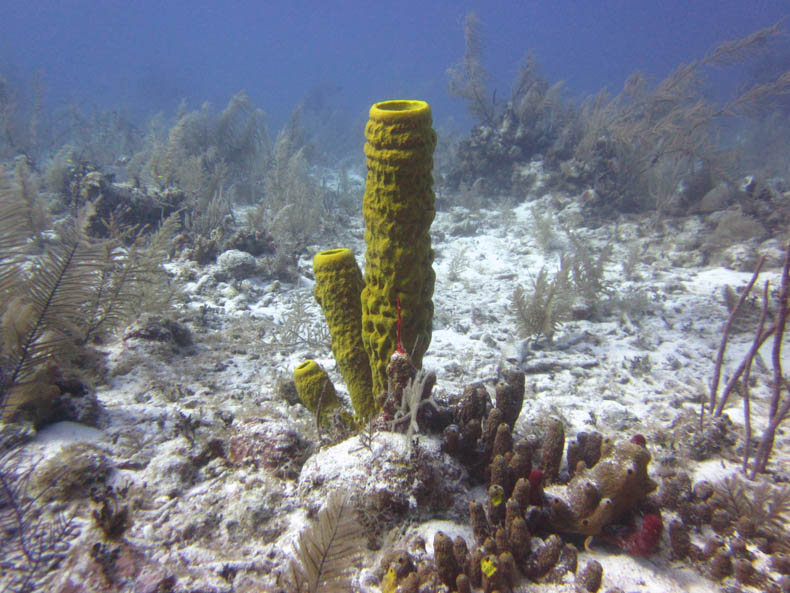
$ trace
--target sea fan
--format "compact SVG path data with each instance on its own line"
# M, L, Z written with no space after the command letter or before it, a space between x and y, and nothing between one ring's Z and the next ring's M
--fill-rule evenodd
M144 242L142 231L136 231L136 240L128 247L122 244L132 231L120 232L109 240L94 241L86 235L87 223L96 212L92 204L86 205L77 215L60 222L50 235L43 250L36 248L36 238L40 233L29 211L34 200L19 195L31 190L21 189L19 178L14 182L0 169L0 420L8 420L20 407L31 405L44 409L58 393L56 367L69 363L72 354L100 331L121 325L144 307L150 311L156 300L167 301L166 284L159 274L171 238L177 228L178 220L175 215L164 221L150 240Z
M351 572L361 556L365 543L361 528L355 517L350 500L345 494L336 492L329 496L316 521L304 529L299 535L295 548L296 559L291 563L289 578L299 593L325 593L346 592L352 590L350 582Z
M84 310L84 303L89 302L98 271L96 250L84 240L83 228L87 217L84 215L61 228L61 241L33 260L30 275L3 294L4 308L0 325L0 351L4 368L4 391L0 398L0 406L4 420L13 414L17 408L42 392L40 384L30 390L31 385L40 383L42 370L50 363L67 353L74 345ZM11 274L3 261L0 268Z

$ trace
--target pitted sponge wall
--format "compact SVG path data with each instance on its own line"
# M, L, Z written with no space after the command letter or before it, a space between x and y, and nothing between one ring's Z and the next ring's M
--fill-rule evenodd
M414 365L419 367L430 342L433 313L432 297L434 288L433 254L429 232L435 213L432 171L436 139L429 105L423 101L386 101L372 105L365 133L366 137L365 151L368 169L363 207L366 246L365 287L362 292L362 341L370 361L374 394L387 390L386 367L397 346L397 299L400 298L402 315L402 346L411 355Z
M328 420L328 413L334 410L339 406L336 391L327 373L319 364L312 360L306 360L294 369L294 380L298 395L303 404L313 413L318 413L319 403L321 403L320 410L322 424Z
M362 274L350 249L343 248L322 251L314 256L313 263L315 278L314 296L322 309L329 329L333 354L347 387L355 413L359 419L366 420L377 410L371 383L371 376L369 359L362 343L361 324L361 295L363 288Z

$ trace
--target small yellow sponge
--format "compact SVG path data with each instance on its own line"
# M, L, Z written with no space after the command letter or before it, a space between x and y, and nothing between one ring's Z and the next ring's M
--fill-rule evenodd
M360 298L363 288L362 274L350 249L339 248L319 252L314 256L313 263L315 278L314 296L322 309L329 329L333 354L347 387L356 416L360 419L366 420L376 412L376 406L372 386L370 365L368 357L363 346L361 328L362 319Z
M317 363L313 360L305 360L294 369L294 379L298 395L303 404L313 413L317 413L320 400L321 423L327 422L328 414L339 406L339 401L333 384L326 371Z
M424 101L394 100L373 104L365 132L366 138L365 151L368 170L363 205L366 244L365 287L362 292L362 342L370 360L374 396L387 389L386 366L397 347L398 315L398 299L402 313L401 336L403 349L411 355L413 363L419 368L431 338L435 275L432 267L433 257L429 229L435 215L432 170L436 135L433 129L430 106Z

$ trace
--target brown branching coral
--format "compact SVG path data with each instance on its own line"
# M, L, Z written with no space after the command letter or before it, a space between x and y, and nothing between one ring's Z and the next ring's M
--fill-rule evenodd
M743 518L747 518L754 524L758 533L780 542L787 540L787 523L790 516L790 486L774 486L764 479L756 483L749 482L735 475L723 479L715 488L710 504L717 509L726 511L733 522Z
M749 379L753 362L763 344L771 338L771 355L772 375L770 385L770 399L768 411L768 424L761 438L751 466L750 475L753 480L757 474L765 471L773 448L776 431L790 414L790 385L783 372L781 352L788 318L788 308L790 301L790 244L786 248L780 283L780 290L775 314L769 315L769 283L765 282L762 298L762 308L751 346L719 395L719 385L724 355L732 326L742 306L758 278L765 259L760 257L751 279L737 302L732 308L725 324L719 349L715 360L708 407L715 418L721 417L730 394L741 379L745 424L745 446L743 465L744 471L748 470L751 453L751 397Z
M494 96L489 95L487 86L490 75L485 69L482 63L482 46L480 36L480 19L473 11L466 15L464 22L465 54L461 62L448 69L449 91L451 95L459 97L466 101L470 112L477 120L490 124L494 122L495 108Z
M541 269L533 280L533 286L530 292L525 291L521 286L517 286L511 297L511 302L515 312L518 326L518 332L521 337L543 337L550 343L559 325L568 319L570 314L570 309L568 269L562 268L550 279L545 267Z
M3 304L2 319L3 365L7 370L3 383L0 404L5 420L24 403L43 391L53 393L52 377L45 367L60 356L64 356L74 344L73 328L81 326L84 304L90 300L92 286L101 255L83 239L85 217L62 229L60 244L52 246L40 259L39 265L30 278L14 284L13 289L3 293L8 298Z
M166 139L156 139L147 153L132 160L129 173L133 178L140 178L161 188L176 185L198 199L207 200L224 187L233 187L238 196L250 198L250 171L257 171L267 166L271 152L264 112L255 109L246 93L240 92L233 96L224 110L215 116L207 103L199 110L183 113L176 124L170 129Z
M0 415L4 421L14 415L19 408L29 406L37 422L46 417L49 404L61 392L56 384L59 376L58 365L68 366L76 353L101 331L115 327L154 302L153 295L162 296L168 285L158 274L176 224L175 218L163 224L162 230L150 239L139 234L129 247L122 245L123 232L110 240L96 241L87 237L86 228L93 209L90 204L76 216L63 221L56 230L57 239L48 241L42 253L30 253L30 238L38 234L25 210L18 207L10 181L0 171L0 242L3 248L0 258Z
M772 73L771 77L733 91L729 97L715 102L705 91L706 76L710 70L742 63L768 51L771 43L784 33L779 23L737 40L721 43L705 56L675 69L670 75L654 84L642 72L634 72L614 97L604 91L587 99L578 108L563 99L563 82L551 84L540 74L534 55L528 54L515 80L510 100L497 103L487 90L488 75L482 65L479 20L471 13L465 24L467 50L463 61L448 70L451 93L465 99L479 123L458 146L456 163L445 179L454 190L464 187L484 187L488 193L528 194L534 185L523 165L535 158L558 169L567 184L594 197L584 204L607 210L655 210L672 215L683 215L700 206L703 196L720 182L733 186L741 156L725 148L719 137L732 120L740 123L746 118L764 117L790 93L790 71Z
M320 191L308 174L307 150L303 142L298 109L288 124L278 135L272 153L271 160L264 179L266 220L269 228L278 242L292 249L298 249L305 245L320 229L321 201L315 198Z
M447 181L455 189L470 187L498 191L502 190L523 193L516 165L544 151L553 157L569 158L581 128L575 124L574 110L563 102L563 82L551 84L541 74L534 54L530 52L525 57L514 82L509 100L497 101L496 93L490 93L488 88L489 76L482 63L482 55L479 18L473 13L469 13L464 24L466 50L463 60L447 70L450 94L465 100L471 114L479 124L472 130L470 137L459 144L456 157L459 162L449 172Z
M718 148L714 122L723 117L754 115L778 97L790 92L790 72L785 72L774 80L743 90L721 106L705 100L700 90L706 69L739 63L763 50L767 43L781 34L780 24L776 24L738 40L722 43L706 56L678 68L651 90L644 75L636 72L625 82L622 92L610 100L601 94L582 108L582 120L585 130L575 152L576 158L593 168L592 184L598 192L616 196L617 205L624 208L657 207L664 210L668 204L639 204L639 196L643 195L650 171L671 162L677 175L675 184L699 168L699 162L717 172L718 176L727 178L726 172L728 156Z
M45 89L43 77L40 72L35 72L30 82L30 88L24 90L0 73L0 156L6 158L21 154L25 154L36 159L40 156L49 131L45 125L44 107Z
M658 508L650 508L646 497L657 487L647 473L650 456L643 437L637 435L630 441L603 440L600 435L579 434L572 458L576 460L576 474L567 484L559 483L565 474L559 471L565 441L561 423L557 422L543 439L514 437L510 425L518 415L523 402L524 374L516 371L505 371L496 389L498 407L493 407L484 389L470 385L451 410L453 423L443 431L443 450L459 459L473 476L484 478L488 499L469 501L469 521L475 541L452 540L440 532L435 534L433 559L426 557L425 550L398 553L398 562L388 555L379 572L380 588L384 593L439 589L440 583L449 590L518 591L525 580L543 583L568 583L574 573L576 584L591 591L599 589L601 578L600 564L580 569L577 548L564 540L559 534L597 536L636 556L655 553L664 527ZM533 455L538 456L545 471L532 467ZM640 522L639 512L647 513Z
M560 265L553 276L543 266L532 280L532 290L528 291L520 286L516 287L511 297L511 304L515 314L518 332L521 337L538 339L543 338L550 344L557 329L575 315L583 314L587 316L600 310L607 294L612 293L604 277L604 269L610 258L611 250L608 246L596 253L589 249L582 240L572 233L568 233L572 249L560 257Z
M490 484L498 486L500 490L489 490L491 507L502 508L501 512L489 511L487 521L481 515L481 509L473 504L472 514L476 532L481 538L490 528L490 524L499 522L512 523L516 506L509 505L505 498L512 496L522 510L531 505L543 506L548 515L548 524L555 530L567 533L596 534L605 526L636 507L656 488L656 484L649 476L647 470L651 457L642 438L637 435L630 441L606 441L581 434L578 443L587 443L586 451L574 453L572 457L577 460L574 476L567 485L559 484L548 487L543 495L540 491L540 480L556 481L565 441L561 423L557 420L547 432L540 447L541 455L541 470L530 470L532 446L525 440L518 441L515 452L508 450L491 457L495 448L485 449L486 429L482 433L479 444L483 448L477 455L488 453L487 461ZM473 465L479 463L474 457L465 461ZM524 462L512 462L517 456L525 457ZM474 401L474 392L469 390L467 397ZM589 459L592 465L588 468L582 459ZM499 460L510 460L500 468ZM499 428L508 428L507 424L499 424ZM510 520L506 519L510 507ZM488 420L494 415L488 412ZM456 451L461 454L460 446Z

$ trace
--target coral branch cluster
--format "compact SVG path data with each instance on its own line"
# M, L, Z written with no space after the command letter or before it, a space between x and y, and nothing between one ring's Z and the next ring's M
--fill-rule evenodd
M743 470L748 470L752 479L759 473L765 472L772 451L777 430L790 413L790 385L783 372L781 354L788 317L788 301L790 297L790 243L786 248L780 283L780 289L772 320L769 326L769 281L765 282L762 294L762 308L751 346L719 395L718 391L725 351L734 322L759 277L765 258L760 258L749 282L732 309L723 330L720 346L715 360L709 399L709 411L717 418L722 416L730 394L738 384L742 389L745 424ZM770 398L766 426L749 470L752 436L750 377L752 365L760 349L772 337L771 348L771 369Z
M442 449L467 467L471 479L486 484L487 498L469 502L469 521L475 541L469 542L461 537L452 539L439 530L433 539L433 561L428 560L422 542L408 550L398 549L383 557L379 571L383 593L418 591L425 582L460 592L481 589L487 593L512 591L523 578L537 582L564 582L572 573L578 586L594 592L601 584L602 569L594 560L579 570L576 546L563 540L589 536L634 555L649 555L656 551L664 528L659 509L647 499L656 486L647 471L651 456L640 434L629 441L604 440L599 434L580 433L567 447L567 467L562 464L565 447L564 430L559 420L550 424L542 439L514 437L514 428L523 404L525 375L517 371L504 371L496 386L494 403L482 385L470 385L455 404L434 412L447 423L442 432Z

